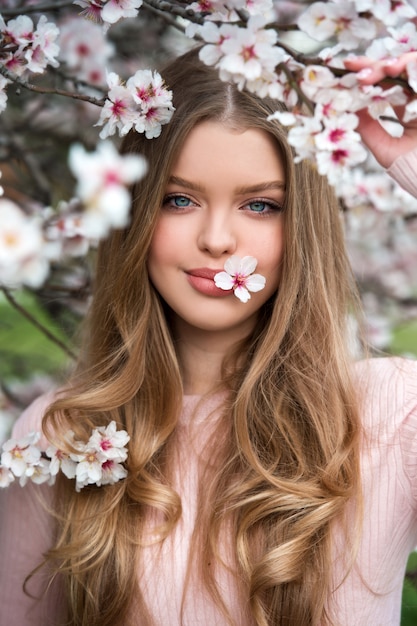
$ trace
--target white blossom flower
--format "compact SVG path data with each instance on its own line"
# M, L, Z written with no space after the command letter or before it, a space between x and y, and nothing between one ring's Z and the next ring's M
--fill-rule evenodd
M224 80L232 79L241 89L247 80L255 80L260 77L265 69L272 71L281 62L286 61L287 55L283 49L275 46L277 35L274 30L264 28L266 20L261 16L251 16L245 28L234 27L233 35L222 42L221 47L223 55L217 64L220 72L220 77Z
M297 124L291 128L288 134L288 143L294 147L297 155L293 160L297 163L304 159L309 159L313 158L317 148L316 146L315 139L316 135L323 131L323 126L320 120L314 117L303 116L299 115L297 118Z
M34 471L33 467L40 462L41 457L41 453L35 444L40 440L40 433L30 433L29 435L18 440L12 439L5 442L2 447L1 464L4 467L10 469L14 476L18 477L31 476Z
M77 76L77 78L85 81L93 85L103 85L106 81L106 66L110 58L114 55L115 49L114 45L106 38L101 26L89 20L80 20L77 16L64 20L60 27L60 58Z
M0 468L0 488L7 487L17 477L22 488L29 480L38 484L47 482L52 486L55 482L57 474L60 470L67 478L76 480L75 488L77 492L87 485L94 484L98 486L115 483L127 476L127 471L122 464L127 459L127 452L126 445L130 439L125 430L117 431L115 422L113 420L108 426L95 428L87 444L75 440L73 431L69 431L66 436L67 440L76 451L68 453L50 444L44 454L36 444L40 438L40 433L31 433L26 437L18 440L10 439L3 444Z
M124 479L127 475L127 471L125 467L118 462L112 459L108 459L102 463L101 470L102 470L101 477L96 484L99 486L109 484L114 484L120 480Z
M85 486L89 484L94 484L100 481L102 477L102 458L99 452L95 450L87 450L81 455L77 455L78 461L75 474L76 482L76 490L78 491Z
M0 75L0 113L1 113L6 109L7 103L7 95L6 88L9 83L10 85L10 81L4 77L5 76Z
M236 297L243 303L247 302L251 297L250 292L257 292L261 290L265 287L266 281L265 277L259 274L253 274L257 265L257 261L254 257L248 256L241 258L233 254L224 264L224 271L217 273L214 277L214 281L216 286L224 290L233 290Z
M0 283L9 286L19 286L23 284L36 288L40 286L46 278L49 270L49 263L46 256L45 243L40 223L36 218L26 216L20 208L13 202L5 198L0 198Z
M126 18L136 17L138 13L138 9L142 6L143 0L73 0L73 3L84 8L83 14L84 16L97 22L105 22L107 28L121 19Z
M159 73L148 70L138 70L135 75L129 78L126 84L127 89L129 90L137 106L135 117L134 127L137 132L144 132L148 139L154 138L160 135L162 126L170 121L174 111L172 104L172 92L167 90Z
M315 135L315 144L319 150L332 150L345 144L360 141L360 135L353 130L357 127L359 121L357 115L353 113L344 113L336 117L323 118L324 128L322 132Z
M133 18L137 16L138 10L142 5L142 0L107 0L104 5L101 11L101 17L103 21L112 24L123 18Z
M0 466L0 488L4 488L9 486L15 479L14 475L13 474L10 469L1 465Z
M132 129L134 123L137 116L135 114L136 108L132 93L126 86L122 84L121 80L116 73L111 72L107 76L107 82L110 89L106 100L100 114L100 117L96 125L105 125L100 133L100 138L105 139L109 136L114 134L118 128L120 136L123 136Z
M139 70L123 85L118 75L114 73L109 74L107 80L110 88L106 102L101 112L99 120L96 125L105 125L100 134L100 138L104 139L115 133L117 128L121 137L134 127L137 132L145 133L146 138L154 138L160 135L162 125L169 122L174 111L172 104L172 92L165 87L162 78L159 73L148 70Z
M120 228L126 226L128 222L131 199L126 187L144 176L147 168L145 160L141 155L120 155L111 142L106 141L99 144L96 151L92 153L87 152L81 144L76 144L71 147L69 157L70 168L76 177L78 182L76 192L85 206L85 211L82 215L82 226L85 236L92 238L100 238L106 236L111 227Z
M390 0L378 0L376 3L375 0L355 0L355 6L357 11L361 13L369 12L371 13L386 26L395 26L400 20L416 18L416 11L409 3L402 0L397 0L393 2Z
M376 34L376 26L373 20L367 19L359 16L353 2L345 2L341 3L331 2L313 2L299 17L297 23L300 29L314 39L318 41L325 41L336 36L338 44L347 50L357 47L361 40L369 40L374 38Z
M367 155L366 151L360 143L352 142L350 145L347 140L344 144L336 144L333 150L320 150L316 152L315 157L317 164L317 168L320 174L326 175L330 184L333 185L339 184L347 169L365 160Z
M59 35L59 29L54 23L48 22L46 16L42 15L39 19L36 29L33 34L33 38L32 45L27 50L25 54L28 69L33 72L42 73L48 64L57 68L59 64L56 57L59 55L59 46L55 42Z
M95 429L88 442L88 447L97 450L102 455L105 460L112 460L118 462L122 462L126 460L127 456L127 450L125 447L130 438L126 431L122 430L117 430L116 423L112 420L107 427L99 427Z
M71 479L75 477L77 464L75 460L72 459L70 455L66 453L52 445L47 448L46 452L47 456L51 459L49 469L51 476L56 476L60 470L61 470L66 477Z
M207 65L216 65L223 55L222 45L226 41L234 36L236 27L229 24L222 24L220 27L210 21L206 21L203 26L199 27L198 32L199 36L207 43L199 50L199 57L202 62Z

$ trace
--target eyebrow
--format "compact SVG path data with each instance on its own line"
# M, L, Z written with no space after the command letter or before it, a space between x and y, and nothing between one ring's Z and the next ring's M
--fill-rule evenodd
M276 190L285 191L285 182L278 180L274 181L268 181L259 183L255 185L237 187L236 192L239 196L248 193L256 193L269 190ZM205 191L201 185L174 175L170 177L168 184L175 184L196 191Z

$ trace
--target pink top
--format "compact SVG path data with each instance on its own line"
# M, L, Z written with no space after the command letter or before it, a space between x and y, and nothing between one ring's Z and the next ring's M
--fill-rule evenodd
M362 410L364 433L362 456L362 477L365 509L361 542L356 566L340 586L343 570L338 562L334 562L334 603L337 626L392 626L400 623L401 594L407 556L417 544L417 361L388 358L360 362L354 367L359 397L363 398ZM144 575L141 583L149 608L157 626L221 626L225 623L221 615L195 579L186 596L181 622L181 602L190 540L196 512L196 494L199 468L207 435L215 424L216 410L222 396L216 396L199 407L196 416L193 411L199 401L199 396L186 396L181 420L175 486L182 498L183 516L170 538L161 548L146 547L143 554ZM38 603L25 596L20 589L25 574L40 561L42 552L50 545L52 522L39 500L40 494L47 499L53 491L51 487L28 484L24 489L15 484L1 492L0 525L0 623L9 626L57 626L59 611L59 589L48 600ZM251 621L238 601L234 579L223 570L217 576L236 626L251 626ZM34 429L39 429L42 412L51 397L43 397L34 403L19 419L14 430L14 436L20 437ZM142 626L141 617L132 615L132 623ZM32 591L41 588L42 581L39 576Z

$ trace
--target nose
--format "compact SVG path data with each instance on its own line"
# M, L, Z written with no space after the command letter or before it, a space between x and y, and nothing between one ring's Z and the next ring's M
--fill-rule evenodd
M230 215L227 211L221 210L208 210L202 218L198 240L198 245L201 250L208 253L214 257L219 257L225 254L231 255L236 251L237 241L235 230Z

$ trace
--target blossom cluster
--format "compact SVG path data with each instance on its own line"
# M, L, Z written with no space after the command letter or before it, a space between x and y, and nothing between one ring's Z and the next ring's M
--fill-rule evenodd
M245 25L233 23L241 18L235 11L242 8L242 3L226 2L192 3L194 8L209 12L203 26L190 25L187 32L192 37L197 33L204 43L199 55L202 61L217 68L222 79L235 82L241 88L245 87L263 97L269 96L282 100L291 111L292 115L279 113L271 117L290 127L289 141L296 151L296 160L309 159L315 161L320 173L327 176L331 184L337 186L351 168L366 160L367 154L355 129L358 124L357 112L364 108L394 136L403 131L393 107L405 106L403 120L407 122L417 117L417 99L410 97L409 89L417 91L417 61L410 62L407 68L407 90L398 84L388 88L361 85L355 74L344 71L343 59L348 52L358 49L371 59L392 59L400 54L417 49L417 36L415 24L411 20L417 17L416 8L404 0L392 3L387 0L374 4L365 0L353 0L346 2L332 0L328 2L311 2L298 18L297 25L301 32L320 43L334 43L320 51L318 63L288 52L288 48L275 30L267 27L271 8L270 3L246 3L244 9L256 4L257 14L250 16ZM213 22L213 14L217 20L221 14L223 23ZM311 113L302 112L307 106ZM395 122L387 122L385 118L391 118Z
M7 487L17 478L22 487L29 481L38 484L46 483L50 485L54 484L59 470L69 479L75 479L75 487L77 492L87 485L95 484L98 486L116 483L127 476L127 471L123 464L127 458L127 450L126 446L130 438L126 431L117 429L116 424L113 420L108 426L95 428L91 436L86 444L76 441L72 432L68 432L67 443L76 451L68 453L51 445L43 453L38 444L41 437L39 432L31 433L20 439L11 439L3 443L0 468L0 487Z
M40 287L49 274L50 263L65 256L77 256L85 254L96 241L107 236L111 228L122 228L128 224L130 209L130 195L127 187L144 176L147 169L145 159L139 155L120 155L113 144L109 142L100 142L95 152L87 152L82 145L75 144L70 148L69 161L70 167L77 180L76 197L69 202L61 202L55 211L48 207L29 215L14 202L4 197L0 199L0 284L10 287L17 287L24 285L34 288Z
M136 132L144 133L148 140L160 136L162 125L168 123L173 115L174 109L172 105L172 92L164 86L163 80L159 73L148 70L139 70L124 84L116 73L109 73L107 79L109 91L97 125L104 125L99 137L104 139L118 131L121 136L126 135L133 127Z

